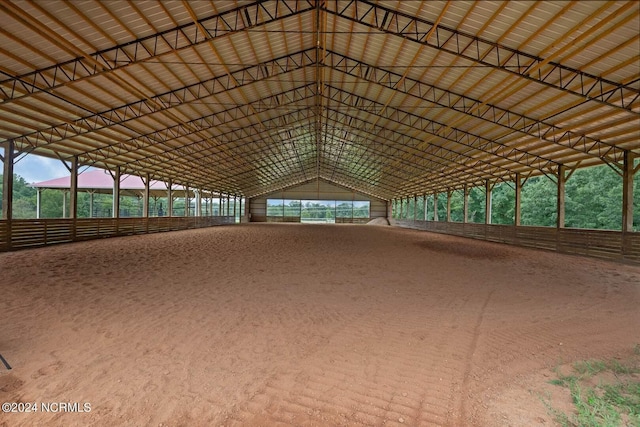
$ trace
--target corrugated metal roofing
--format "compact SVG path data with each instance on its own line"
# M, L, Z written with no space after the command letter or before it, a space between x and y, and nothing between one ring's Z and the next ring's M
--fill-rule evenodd
M3 1L0 5L0 141L13 140L18 150L66 159L77 155L80 164L112 168L218 192L251 197L319 177L385 199L483 184L485 180L513 180L516 175L556 174L560 164L571 168L606 162L616 168L626 149L640 154L640 5L637 1L583 2L549 1L525 2L306 0L251 1L159 1L107 2L90 0L65 2Z

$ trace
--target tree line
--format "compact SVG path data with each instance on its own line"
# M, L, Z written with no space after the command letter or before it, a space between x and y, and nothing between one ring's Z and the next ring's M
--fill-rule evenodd
M577 169L565 184L565 227L589 229L622 230L622 177L608 165ZM527 180L521 191L521 224L532 226L555 226L557 218L557 183L545 176L536 176ZM491 224L514 224L515 212L515 184L500 182L493 187L492 195ZM468 222L485 223L485 188L473 187L469 192ZM421 220L425 218L425 198L419 195L414 203L414 198L405 199L402 208L402 217L398 203L393 205L393 217L411 219L415 218ZM451 193L451 221L463 222L463 190ZM640 172L634 177L634 231L640 231ZM446 192L438 195L437 201L438 221L446 221ZM434 197L427 194L426 207L427 220L434 220Z
M370 218L370 203L361 201L333 201L329 202L311 201L291 200L286 201L273 199L267 199L267 216L299 217L303 219L323 219L346 218Z
M16 219L35 219L37 206L37 189L33 187L22 177L16 174L13 181L13 205L12 216ZM78 192L77 199L77 217L82 218L112 217L113 201L112 194L93 193L93 203L91 203L91 195L87 192ZM55 218L70 217L68 195L66 204L63 200L64 191L53 189L41 189L40 218ZM143 217L143 202L142 197L121 195L120 200L120 217ZM167 216L168 199L164 197L158 197L150 199L150 216ZM184 199L178 198L173 202L173 216L181 216L185 215L185 204ZM219 203L214 203L213 209L214 215L219 215ZM192 217L195 213L195 207L192 203L189 213ZM0 210L2 206L2 185L0 185ZM233 200L231 200L231 211L233 211ZM0 173L0 183L3 177Z
M576 170L566 184L565 213L565 227L576 228L620 230L622 223L622 179L610 166L603 165ZM555 226L557 217L556 206L556 183L544 175L528 179L522 189L522 204L521 225L540 226ZM515 212L515 189L513 183L502 182L495 185L492 191L491 223L496 224L513 224ZM36 218L36 188L31 187L20 175L14 175L13 218ZM343 216L368 217L368 207L347 205L328 208L324 206L300 206L300 200L296 206L285 206L285 210L299 215L304 210L306 215ZM94 194L93 211L90 216L90 194L81 191L78 195L78 217L112 217L112 194ZM48 189L41 192L41 218L61 218L63 209L62 191ZM468 222L485 223L485 195L484 188L473 187L469 192ZM404 201L402 217L412 219L425 219L425 199L419 195L416 201L412 198ZM121 216L142 216L142 201L140 197L121 196ZM451 193L451 221L461 222L463 218L463 194L461 190ZM640 172L634 177L634 231L640 231ZM166 215L167 198L157 198L149 202L152 215ZM446 193L439 194L437 208L439 221L446 221ZM433 220L434 202L432 195L426 200L427 220ZM178 199L174 202L174 215L184 215L184 200ZM267 207L278 215L282 215L282 206ZM399 206L394 203L394 217L400 217ZM2 202L2 186L0 186L0 205ZM215 203L214 213L220 208Z

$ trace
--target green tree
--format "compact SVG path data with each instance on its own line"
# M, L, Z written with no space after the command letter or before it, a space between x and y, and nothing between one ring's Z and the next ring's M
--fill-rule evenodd
M417 197L416 202L416 219L419 220L424 220L425 207L424 200L424 196L422 195Z
M336 211L336 217L341 218L352 218L353 214L353 203L350 201L342 201L338 203L337 202Z
M473 187L468 190L469 192L469 201L468 218L468 222L473 223L485 223L485 192L483 188L477 187Z
M452 191L450 198L451 216L451 222L462 222L464 218L464 191L460 190Z
M416 201L414 197L409 197L408 202L408 206L407 211L408 219L413 220L419 218L416 214L417 214L416 209Z
M493 187L492 194L492 199L491 222L494 224L502 224L509 225L514 224L515 212L515 188L508 184L503 182L500 182Z
M428 195L427 198L427 220L432 221L434 220L434 199L433 195Z
M397 199L392 201L392 217L397 219L399 215L399 202Z
M441 221L446 221L446 193L439 193L438 196L437 202L438 220Z
M291 217L299 217L301 213L301 202L298 200L287 200L285 201L284 210L284 216Z
M607 165L593 167L577 170L566 183L565 216L565 227L603 229L620 230L622 225L622 178Z
M17 219L28 219L36 217L36 189L32 187L25 181L23 177L14 174L13 183L13 217Z
M521 221L522 225L537 226L555 226L557 215L556 203L557 185L545 176L531 177L522 188L522 206Z

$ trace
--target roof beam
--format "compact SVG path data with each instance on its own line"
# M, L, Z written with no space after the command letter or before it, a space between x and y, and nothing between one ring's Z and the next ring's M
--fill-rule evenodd
M420 115L389 106L383 109L384 105L376 101L344 91L330 86L329 96L334 101L360 108L366 111L375 111L375 115L382 115L387 119L402 125L407 126L436 137L447 140L466 147L496 157L502 158L521 165L538 170L543 173L548 173L553 166L557 166L556 162L485 138L456 128L452 128L443 123L437 122ZM381 126L381 131L390 131Z
M597 157L607 159L614 163L619 161L624 156L624 150L591 137L570 130L566 130L553 124L489 104L458 93L436 87L366 63L332 52L328 52L328 56L325 60L327 66L363 80L379 84L389 88L437 105L445 107L482 120L487 121L549 143L562 146Z
M270 134L267 139L263 137L257 142L254 137L264 132L264 128L260 130L251 126L234 129L215 135L219 142L215 145L210 145L207 140L201 140L173 148L158 155L152 155L125 163L142 167L150 164L160 166L166 162L168 156L173 162L182 159L186 162L185 173L194 166L200 166L209 170L219 161L224 159L215 159L211 158L224 153L230 156L227 160L233 158L234 151L246 145L270 142L272 144L265 144L266 149L271 150L271 155L278 155L273 150L278 148L282 141L276 139ZM297 110L280 116L266 120L263 123L274 122L274 125L281 129L284 121L289 120L292 116L298 123L305 110ZM245 152L243 156L255 157L262 152L254 149L250 154ZM244 160L245 165L250 164ZM220 171L220 165L216 168ZM234 169L239 166L235 165ZM197 154L201 154L198 158Z
M170 146L170 142L192 135L199 131L204 131L225 125L249 116L255 111L259 113L293 104L311 98L315 95L314 84L310 83L304 86L296 88L255 100L251 101L253 108L249 108L248 104L243 104L192 120L184 124L177 124L145 134L136 136L127 140L117 142L109 146L102 147L85 152L84 156L94 161L105 160L116 157L124 153L129 154L138 152L148 145L159 145ZM140 143L140 149L130 148ZM189 144L181 144L181 148L188 148Z
M290 72L313 64L315 60L311 55L314 49L309 49L232 72L232 78L227 74L202 81L177 89L124 105L83 117L70 122L59 124L51 127L14 138L17 147L21 150L32 149L60 142L60 141L117 125L161 111L167 110L183 104L195 101L278 75Z
M196 46L230 34L252 28L314 9L314 2L310 0L299 1L295 0L275 0L271 2L258 1L222 13L109 48L18 76L12 76L0 70L0 74L10 77L0 81L0 104L2 104L32 95L36 93L47 92L74 82L146 61L155 60L164 55Z
M410 154L414 159L416 155L426 155L428 160L439 165L443 169L418 169L418 175L408 175L405 179L413 178L431 181L434 174L443 179L449 179L453 176L468 175L480 179L491 178L495 180L502 180L504 175L512 174L510 169L473 157L468 154L448 149L431 143L424 151L419 147L424 142L420 139L411 137L401 133L350 115L328 108L328 113L332 114L327 118L339 123L345 119L351 121L357 133L356 138L366 143L366 148L378 145L383 148L379 149L380 154L384 153L387 158L385 173L390 170L399 169L408 172L403 155ZM390 161L399 166L398 161L402 164L402 168L388 167ZM420 166L417 160L412 160L409 165ZM369 136L363 138L361 133L365 133ZM397 145L391 146L388 142L392 142ZM404 154L398 157L398 153Z
M620 83L606 79L514 49L509 48L497 43L406 14L366 0L351 0L347 2L335 2L335 11L327 7L327 12L383 32L401 37L477 63L507 72L552 88L564 91L588 100L594 101L632 113L639 117L640 113L633 110L640 98L640 90L632 86L634 82ZM435 31L434 36L427 36Z

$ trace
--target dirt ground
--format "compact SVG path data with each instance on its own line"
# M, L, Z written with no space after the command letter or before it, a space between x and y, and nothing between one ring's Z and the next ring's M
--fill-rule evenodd
M549 426L554 424L540 397L543 392L560 408L569 404L567 395L555 394L548 382L555 367L580 359L626 357L640 340L640 267L384 226L269 224L248 224L87 242L9 253L0 253L0 353L14 369L0 365L0 402L35 403L36 413L0 413L0 426L118 426L207 426L211 425L252 426L404 425L419 426Z

